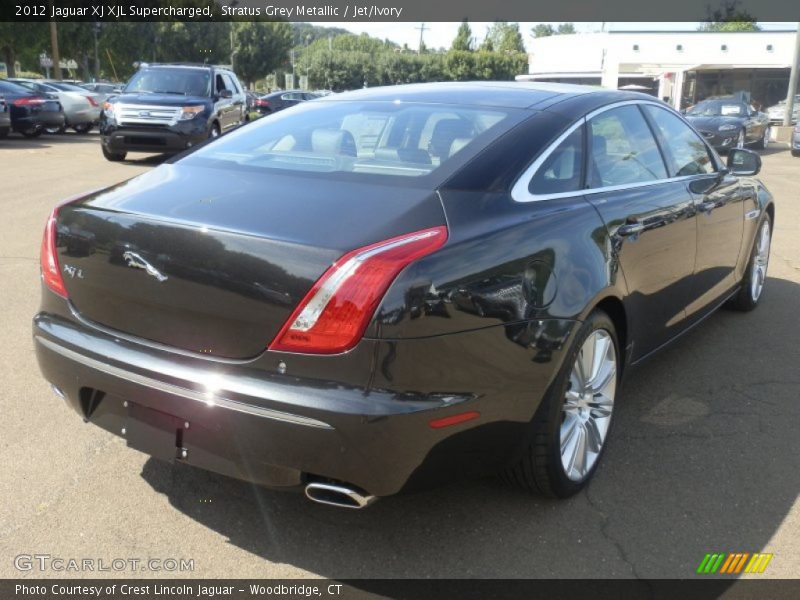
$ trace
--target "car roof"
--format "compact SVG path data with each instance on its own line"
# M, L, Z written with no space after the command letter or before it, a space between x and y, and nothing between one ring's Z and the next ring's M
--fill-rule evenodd
M585 95L611 92L601 88L571 84L526 82L480 81L482 82L442 82L368 88L334 95L324 96L320 100L329 102L346 101L389 101L491 106L511 108L531 108L547 101L550 105L554 99L562 100ZM629 96L627 92L615 92L621 98Z

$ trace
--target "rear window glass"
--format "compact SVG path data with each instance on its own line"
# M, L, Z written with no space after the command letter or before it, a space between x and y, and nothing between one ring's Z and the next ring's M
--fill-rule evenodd
M125 92L136 92L174 94L192 96L210 96L211 88L211 75L209 69L171 68L144 69L137 72L130 80L125 88Z
M381 102L323 102L303 103L222 138L192 154L186 160L217 160L247 167L306 172L372 174L412 177L425 176L457 158L465 149L473 145L480 146L513 125L512 111L490 108Z

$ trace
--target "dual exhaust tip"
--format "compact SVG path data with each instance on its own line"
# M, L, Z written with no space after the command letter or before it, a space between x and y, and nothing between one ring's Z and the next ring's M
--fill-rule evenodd
M305 487L305 494L308 499L314 502L343 508L360 509L366 508L378 498L342 484L335 484L312 482Z

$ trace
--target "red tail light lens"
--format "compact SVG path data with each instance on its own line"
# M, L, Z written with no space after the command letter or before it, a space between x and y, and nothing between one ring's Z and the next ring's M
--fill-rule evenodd
M256 106L269 106L269 101L261 99L257 99L255 103Z
M51 290L62 297L67 298L68 294L65 287L57 257L56 250L56 220L58 208L55 208L49 217L47 221L42 241L40 257L40 263L43 282Z
M13 101L14 106L19 106L36 105L43 104L46 100L42 98L34 97L22 97L24 98L19 98Z
M314 285L269 346L269 350L317 354L330 354L343 352L355 346L360 339L384 294L401 270L414 261L437 250L447 239L447 227L441 226L404 235L354 250L337 260Z
M95 100L95 99L89 96L86 97L89 103L92 107L99 107L99 105Z

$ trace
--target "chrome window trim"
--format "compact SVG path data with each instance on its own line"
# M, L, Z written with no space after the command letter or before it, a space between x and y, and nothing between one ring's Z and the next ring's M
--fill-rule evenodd
M706 173L672 177L654 180L596 188L590 188L547 194L533 194L529 190L531 180L541 166L564 140L578 128L597 115L616 108L629 105L652 105L671 113L670 109L657 101L641 100L628 100L607 105L594 110L579 119L574 123L549 145L529 167L518 177L511 190L512 199L517 202L524 203L563 198L648 187L665 183L683 181L711 176L715 173ZM708 148L708 144L700 135L699 137ZM719 170L719 162L714 165ZM689 125L691 129L697 133L695 129Z

